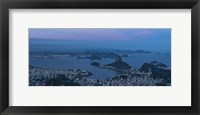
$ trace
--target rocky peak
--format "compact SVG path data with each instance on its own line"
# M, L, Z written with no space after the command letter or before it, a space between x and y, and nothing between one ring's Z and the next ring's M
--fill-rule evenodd
M122 62L122 60L121 56L117 55L115 59L115 62Z
M121 56L117 55L116 54L115 62L114 62L110 64L104 65L106 66L110 66L116 69L124 70L125 69L129 69L132 67L130 66L125 62L123 62Z

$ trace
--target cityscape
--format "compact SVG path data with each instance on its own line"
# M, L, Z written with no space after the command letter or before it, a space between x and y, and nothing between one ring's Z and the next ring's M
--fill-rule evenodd
M122 28L118 29L86 28L61 29L47 28L29 28L29 86L171 86L171 29L146 29Z

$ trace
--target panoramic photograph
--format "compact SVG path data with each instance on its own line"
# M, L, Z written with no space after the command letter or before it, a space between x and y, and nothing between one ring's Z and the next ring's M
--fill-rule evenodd
M171 28L96 28L29 28L28 32L29 42L29 86L171 86Z

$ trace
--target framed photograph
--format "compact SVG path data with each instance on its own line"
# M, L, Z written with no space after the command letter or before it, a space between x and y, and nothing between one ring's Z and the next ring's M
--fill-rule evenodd
M26 0L1 0L0 5L0 20L1 24L0 28L1 36L0 44L1 48L0 57L0 112L3 114L46 114L50 113L59 114L147 114L189 114L199 114L200 109L199 88L200 81L199 76L199 54L200 13L200 2L196 0L98 0Z

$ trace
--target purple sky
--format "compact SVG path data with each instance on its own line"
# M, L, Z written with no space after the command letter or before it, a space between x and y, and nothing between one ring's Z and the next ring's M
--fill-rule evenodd
M155 49L157 50L162 49L171 50L171 29L168 28L164 29L145 29L125 28L109 28L79 28L65 28L61 29L55 28L30 28L29 31L29 39L34 40L49 40L64 41L62 40L69 41L65 43L71 43L76 44L79 46L85 44L87 44L87 46L91 45L98 46L103 48L103 46L107 48L107 47L114 48L121 47L129 49L134 49L138 48L147 49Z
M32 39L53 39L72 40L102 40L100 39L107 40L125 40L141 38L147 38L155 36L166 35L170 33L164 33L170 29L91 29L93 28L88 29L84 28L85 29L38 29L32 28L30 29L29 30L29 38ZM170 36L165 36L168 37Z

